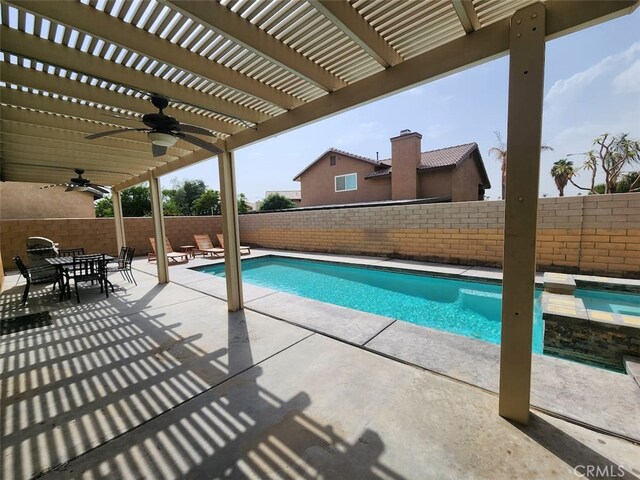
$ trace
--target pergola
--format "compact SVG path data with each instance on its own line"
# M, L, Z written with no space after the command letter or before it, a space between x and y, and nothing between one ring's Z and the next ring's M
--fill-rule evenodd
M508 133L509 164L506 200L500 396L500 415L526 424L529 408L537 198L542 113L545 41L633 11L639 0L590 1L478 0L259 0L77 0L64 2L1 0L0 121L0 177L1 181L65 182L75 167L83 168L93 182L112 187L118 247L126 243L119 191L144 181L150 182L158 259L158 281L168 282L159 176L212 157L211 152L179 139L164 155L154 157L145 132L131 131L90 141L85 136L118 128L141 128L140 115L156 111L149 100L151 93L170 98L168 113L182 122L208 129L222 154L218 155L229 311L243 309L233 151L237 149L347 109L505 55L510 54Z

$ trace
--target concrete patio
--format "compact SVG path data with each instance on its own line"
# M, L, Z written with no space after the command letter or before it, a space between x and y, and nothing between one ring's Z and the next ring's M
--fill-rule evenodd
M27 309L18 308L22 287L15 276L7 276L0 301L2 318L49 309L54 325L1 336L0 343L3 478L331 478L574 478L600 467L601 476L640 477L640 448L632 442L534 410L528 428L510 423L497 415L498 396L489 389L392 359L360 346L366 339L347 341L253 311L252 303L272 297L272 292L245 284L246 310L229 314L221 293L224 282L184 268L212 261L199 259L170 269L173 283L159 285L151 272L156 267L143 260L134 263L138 287L116 279L116 291L107 299L95 289L82 290L82 303L58 302L48 286L33 292ZM628 410L628 424L638 423L637 409ZM319 312L330 319L336 311Z

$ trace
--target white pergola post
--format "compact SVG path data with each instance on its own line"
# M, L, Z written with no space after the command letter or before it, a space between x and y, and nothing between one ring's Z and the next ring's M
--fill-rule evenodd
M243 309L243 299L240 251L239 224L238 219L234 161L233 152L226 151L218 156L221 197L222 226L225 251L225 269L227 292L228 311L235 311Z
M115 222L117 249L118 253L122 247L126 245L126 241L124 223L122 205L120 191L116 190L113 190L112 193L113 209Z
M159 178L155 177L150 171L149 177L151 204L155 238L157 259L156 258L158 283L167 283L169 279L168 264L165 240L166 235L165 230L162 203L162 195Z
M537 3L517 11L511 19L507 149L508 153L504 237L502 328L500 368L499 415L526 425L529 417L532 350L532 332L534 300L537 215L543 96L545 37L545 8L543 4Z

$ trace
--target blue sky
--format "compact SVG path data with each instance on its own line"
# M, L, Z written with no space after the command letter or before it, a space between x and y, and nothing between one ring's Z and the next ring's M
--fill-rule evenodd
M377 101L236 151L237 190L246 194L250 201L260 200L268 190L299 190L300 184L292 180L295 175L327 149L333 147L374 158L378 151L381 159L390 157L390 138L405 128L422 133L422 151L477 141L493 186L487 193L492 199L500 197L500 165L487 151L497 143L493 131L499 131L506 141L508 70L508 56L497 60ZM549 173L553 162L569 153L585 152L590 149L594 138L604 132L626 132L636 139L640 137L640 10L633 14L548 42L546 52L545 93L543 128L543 142L555 151L542 153L540 180L540 195L558 196L558 192ZM202 179L212 188L219 189L217 160L208 160L163 177L162 182L167 185L173 180ZM581 174L575 182L587 186L588 174ZM569 186L564 194L575 195L579 190ZM582 165L582 156L573 156L574 165Z

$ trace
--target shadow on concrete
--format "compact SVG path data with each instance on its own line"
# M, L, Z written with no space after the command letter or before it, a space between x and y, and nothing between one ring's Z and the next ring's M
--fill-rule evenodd
M126 295L88 299L80 305L48 305L59 309L55 328L21 332L0 341L0 401L3 478L264 478L274 476L313 478L403 478L379 462L385 448L382 438L373 430L364 430L354 444L343 439L330 425L322 424L304 412L313 400L304 390L285 400L257 384L263 369L254 360L244 311L227 314L227 347L207 352L194 343L203 335L182 336L178 331L184 317L167 318L163 308L145 309L164 289L154 284L140 299L128 301ZM11 287L0 303L5 308L16 294ZM36 308L47 308L44 300Z
M532 411L529 418L529 425L525 426L514 422L510 422L530 438L572 467L577 477L592 479L615 478L629 480L638 480L637 476L640 472L627 470L624 466L613 462L548 422ZM599 441L604 443L606 441L601 439Z

